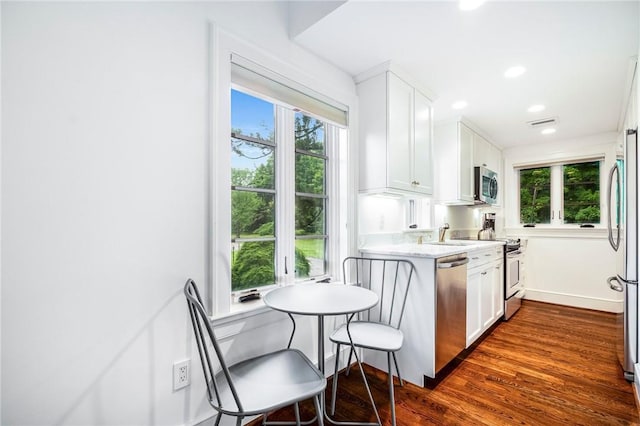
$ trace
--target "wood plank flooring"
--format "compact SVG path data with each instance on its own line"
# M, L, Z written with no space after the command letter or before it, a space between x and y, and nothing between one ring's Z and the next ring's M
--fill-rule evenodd
M447 376L432 390L405 383L405 387L395 386L397 425L640 425L632 387L623 377L615 355L614 336L615 316L611 314L529 301L525 301L522 307L510 321L502 323L483 341ZM352 369L350 377L340 376L336 420L376 421L357 370ZM386 373L367 366L366 371L383 423L390 424L390 414ZM269 416L269 420L293 420L293 409L283 409ZM301 408L303 419L313 417L313 405L305 403ZM327 389L332 389L330 380Z

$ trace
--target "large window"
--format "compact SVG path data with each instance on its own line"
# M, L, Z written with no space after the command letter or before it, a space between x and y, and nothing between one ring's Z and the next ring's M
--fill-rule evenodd
M558 225L563 224L599 224L601 220L600 210L601 206L600 185L600 179L601 161L592 161L558 164L550 166L530 168L523 168L519 169L520 223L529 225L542 224Z
M329 155L327 147L336 141L330 137L332 125L291 108L236 89L231 89L231 227L231 252L232 291L239 291L273 285L292 275L296 280L323 277L327 271L327 204L329 200L327 185Z

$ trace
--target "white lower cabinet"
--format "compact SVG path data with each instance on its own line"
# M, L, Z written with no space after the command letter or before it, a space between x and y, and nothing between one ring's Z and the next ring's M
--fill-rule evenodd
M467 312L466 325L467 329L466 334L466 345L467 349L482 333L481 313L480 303L481 299L481 271L479 268L475 270L469 270L467 281Z
M502 253L503 248L499 247L470 253L470 262L467 277L467 293L466 348L470 347L479 337L497 321L502 318L504 311L504 282Z
M504 262L501 260L494 263L493 289L494 289L493 295L494 299L493 306L494 312L493 316L495 319L499 319L503 317L504 313L504 300L505 302L504 293Z

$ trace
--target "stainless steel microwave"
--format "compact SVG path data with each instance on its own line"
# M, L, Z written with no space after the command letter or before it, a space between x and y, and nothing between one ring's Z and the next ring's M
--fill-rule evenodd
M485 167L474 167L475 197L475 202L477 203L496 204L499 190L498 185L498 177L497 173Z

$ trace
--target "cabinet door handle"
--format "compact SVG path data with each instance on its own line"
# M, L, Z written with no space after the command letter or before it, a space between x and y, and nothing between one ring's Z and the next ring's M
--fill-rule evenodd
M486 270L485 272L482 272L481 275L487 275L487 274Z

